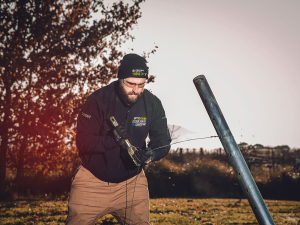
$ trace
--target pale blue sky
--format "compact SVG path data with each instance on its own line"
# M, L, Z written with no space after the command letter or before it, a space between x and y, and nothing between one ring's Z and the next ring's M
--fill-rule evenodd
M167 115L168 123L182 126L187 129L196 132L198 137L216 135L215 131L192 81L197 75L204 74L207 79L237 143L244 142L251 144L259 143L268 146L285 145L300 148L300 134L299 130L300 120L300 27L300 0L288 0L284 1L274 0L259 1L255 0L187 0L183 1L161 0L149 0L141 5L142 17L132 33L136 38L134 42L129 42L121 49L130 54L130 48L134 48L134 52L140 54L144 51L149 51L158 45L157 52L150 57L148 65L150 69L150 74L156 75L156 82L146 87L161 99ZM182 147L193 147L216 148L222 146L218 139L182 144Z

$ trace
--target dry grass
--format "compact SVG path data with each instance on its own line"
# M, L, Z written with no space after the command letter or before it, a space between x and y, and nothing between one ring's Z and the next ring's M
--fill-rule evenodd
M150 199L151 224L258 224L258 223L247 200L229 199ZM0 203L0 224L64 224L67 216L67 201L8 201ZM287 201L265 200L266 204L275 223L276 224L300 224L300 201ZM107 215L97 222L97 224L117 224L117 222L111 215Z

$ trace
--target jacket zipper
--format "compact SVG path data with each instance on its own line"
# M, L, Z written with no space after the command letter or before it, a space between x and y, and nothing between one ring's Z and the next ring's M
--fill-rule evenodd
M129 109L126 115L125 122L125 129L127 133L127 131L128 117L130 110L130 109Z

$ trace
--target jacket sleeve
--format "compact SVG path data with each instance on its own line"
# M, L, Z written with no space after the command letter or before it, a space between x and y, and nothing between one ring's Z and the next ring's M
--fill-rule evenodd
M149 134L150 141L148 145L151 149L154 149L154 159L151 161L157 161L161 159L167 155L170 149L171 138L167 124L167 120L165 114L165 112L161 103L159 99L156 105L155 104L153 115L153 119L151 119ZM155 150L155 148L159 148L160 149ZM162 146L166 146L162 148L161 149Z
M103 124L104 118L103 107L101 107L101 102L97 100L96 96L91 95L87 100L83 106L78 116L77 121L77 131L76 142L80 155L92 154L96 154L110 150L118 146L113 137L113 136L105 134L101 136L101 133L106 133L100 131L104 128Z

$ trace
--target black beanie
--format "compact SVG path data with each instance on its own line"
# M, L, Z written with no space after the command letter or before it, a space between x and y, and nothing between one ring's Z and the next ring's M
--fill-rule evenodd
M148 62L144 58L136 54L132 54L134 53L125 55L121 61L121 64L118 69L118 78L121 79L127 78L130 77L140 78L144 78L148 79L148 68L146 64Z

